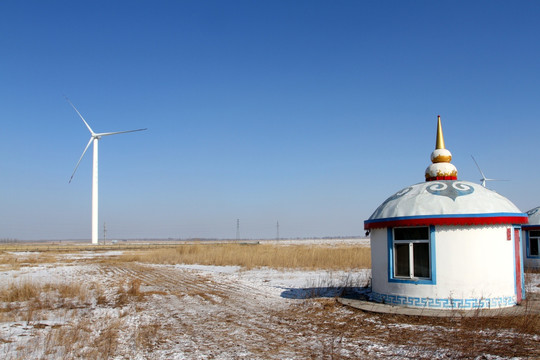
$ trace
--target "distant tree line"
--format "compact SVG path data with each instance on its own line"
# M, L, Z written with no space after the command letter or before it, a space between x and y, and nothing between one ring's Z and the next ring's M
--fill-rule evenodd
M0 238L0 243L16 243L21 242L17 239L13 238L2 238L1 240Z

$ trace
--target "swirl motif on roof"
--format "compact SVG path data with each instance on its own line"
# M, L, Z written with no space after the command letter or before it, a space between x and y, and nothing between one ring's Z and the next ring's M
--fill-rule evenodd
M427 187L425 190L434 195L445 196L455 201L457 197L461 196L465 196L470 194L474 192L474 188L468 184L458 181L449 181L445 183L441 182L434 182Z
M372 215L371 217L379 217L387 204L392 201L397 199L410 192L413 188L412 186L409 187L401 190L397 192L397 193L390 197L382 203Z
M525 225L522 227L528 230L535 230L540 229L540 207L535 207L537 208L530 209L527 213L529 222L528 225Z

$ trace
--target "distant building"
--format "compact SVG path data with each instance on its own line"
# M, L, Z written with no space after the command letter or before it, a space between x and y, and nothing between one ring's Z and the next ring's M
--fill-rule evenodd
M426 182L405 187L384 201L364 224L370 234L372 261L372 296L375 301L404 306L446 309L466 309L506 307L518 304L525 297L522 255L521 225L528 223L527 214L523 213L508 199L478 184L457 180L457 169L450 162L452 158L451 153L445 147L440 118L438 116L436 148L431 155L432 164L425 171Z
M523 226L523 233L525 241L525 245L523 250L524 259L524 263L526 268L540 268L540 254L539 250L540 246L540 207L535 207L537 208L532 209L527 212L529 220L529 224Z

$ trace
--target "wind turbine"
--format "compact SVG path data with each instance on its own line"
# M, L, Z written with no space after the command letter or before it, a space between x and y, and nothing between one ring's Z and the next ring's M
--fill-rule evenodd
M482 187L486 187L486 181L507 181L509 180L494 179L486 178L484 174L473 156L471 154L471 156L477 167L482 176L482 178L480 179Z
M73 108L82 120L90 132L91 136L89 141L84 150L70 178L69 182L70 184L79 166L81 161L89 147L92 142L93 144L93 164L92 187L92 244L98 244L98 141L104 136L148 130L146 128L133 130L115 132L99 133L95 133L77 109L69 99L65 97L68 102Z

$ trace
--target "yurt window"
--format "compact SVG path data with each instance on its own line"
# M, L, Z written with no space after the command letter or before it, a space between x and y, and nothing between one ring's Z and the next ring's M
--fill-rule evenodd
M404 228L394 228L393 250L394 278L430 278L430 250L429 227L408 227Z
M535 230L531 230L529 236L530 252L529 256L539 256L539 249L540 235L540 231Z

